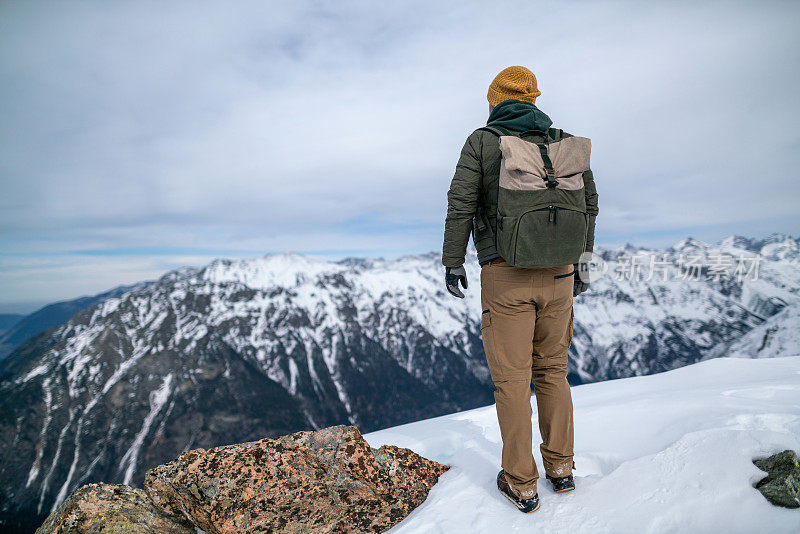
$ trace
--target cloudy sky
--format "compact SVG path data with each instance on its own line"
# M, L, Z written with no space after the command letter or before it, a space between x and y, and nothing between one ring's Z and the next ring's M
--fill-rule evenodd
M554 119L556 126L593 139L593 166L600 196L599 243L666 245L688 235L712 241L733 233L758 236L777 231L797 235L800 224L799 34L799 2L483 2L147 2L5 1L0 11L0 311L28 311L37 304L98 292L119 284L153 278L176 266L202 264L214 257L244 257L288 250L331 257L363 255L388 257L440 249L447 190L463 139L487 119L486 86L507 65L526 65L536 73L542 93L537 104Z

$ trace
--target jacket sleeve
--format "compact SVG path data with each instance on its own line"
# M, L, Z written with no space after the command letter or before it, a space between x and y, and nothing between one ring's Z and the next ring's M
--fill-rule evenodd
M463 264L465 260L466 251L473 224L473 219L478 205L482 175L478 135L474 134L468 137L461 152L447 196L448 200L448 206L445 224L442 263L448 267L457 267Z
M598 196L592 170L587 170L583 175L585 189L586 208L588 227L585 251L593 252L595 234L595 225L596 217L599 211L598 204Z

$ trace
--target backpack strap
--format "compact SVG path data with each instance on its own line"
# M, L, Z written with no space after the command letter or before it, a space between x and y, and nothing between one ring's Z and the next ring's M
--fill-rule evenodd
M555 178L555 172L553 168L552 163L548 155L545 154L546 150L542 145L539 145L547 175L547 188L553 188L557 186L558 182ZM549 128L546 135L555 141L559 141L563 139L563 133L564 135L563 129Z
M546 175L545 177L546 187L551 189L557 186L558 182L555 178L555 171L548 153L548 149L549 139L557 140L564 131L554 128L550 128L546 131L532 130L523 133L522 136L529 135L538 135L544 137L543 142L538 142L530 141L538 146L545 170Z
M536 133L543 134L555 140L560 140L563 136L563 129L549 128L547 131L531 130L521 133L520 136L524 136L528 134L532 134ZM486 126L478 129L492 133L497 136L512 135L510 131L503 127L499 126Z
M479 200L473 222L475 228L479 231L483 231L487 228L491 229L488 222L483 204ZM486 126L478 129L475 131L486 131L498 137L505 135L510 135L510 132L506 129L502 127L492 127ZM492 236L494 239L494 232L492 232Z
M550 189L554 188L558 185L558 181L555 178L555 172L550 158L547 149L547 145L542 143L537 143L538 148L539 147L542 160L545 168L546 176L546 187L550 188Z
M555 140L561 140L563 137L563 130L554 128L549 128L547 132L547 135L551 138Z
M511 135L510 131L503 127L497 126L486 126L478 129L479 131L481 130L489 132L499 137L506 135Z

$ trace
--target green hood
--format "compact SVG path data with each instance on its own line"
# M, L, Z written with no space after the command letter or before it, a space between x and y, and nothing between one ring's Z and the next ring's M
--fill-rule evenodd
M552 124L552 120L532 103L513 99L509 99L502 102L495 107L490 114L487 122L487 126L497 126L518 132L522 132L533 130L546 132Z

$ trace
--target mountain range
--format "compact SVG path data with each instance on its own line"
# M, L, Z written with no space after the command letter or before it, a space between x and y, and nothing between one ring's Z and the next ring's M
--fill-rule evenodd
M129 286L120 286L109 291L94 295L50 304L28 315L12 314L0 315L0 360L33 336L50 328L61 324L68 320L75 313L107 298L119 295L133 289L135 285Z
M0 315L0 336L1 336L10 329L16 324L23 318L26 317L22 314L5 313ZM0 355L0 360L2 357Z
M240 442L343 423L356 424L365 432L490 404L494 397L480 339L479 268L472 251L466 265L470 285L462 301L444 291L443 270L436 252L391 260L352 258L333 262L291 253L238 260L218 259L203 267L177 269L156 280L110 291L22 342L0 363L0 522L26 533L78 486L99 480L140 485L146 468L168 461L187 449ZM723 355L750 358L800 355L797 328L800 311L800 241L789 236L773 235L760 240L734 236L712 245L689 238L663 251L631 246L598 251L609 272L575 300L575 325L569 365L571 383L591 382L656 373ZM2 337L5 341L27 318Z

